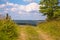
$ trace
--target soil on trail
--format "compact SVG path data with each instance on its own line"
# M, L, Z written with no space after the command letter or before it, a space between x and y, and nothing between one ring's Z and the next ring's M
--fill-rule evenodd
M24 28L21 28L19 34L20 35L18 39L19 40L26 40L26 35L27 37L25 30L24 32Z
M38 35L39 40L50 40L54 40L51 36L44 32L40 30L38 30L34 28L36 32L37 32L39 36ZM19 35L20 33L18 40L27 40L28 38L28 34L26 34L25 27L26 26L20 28L20 32ZM41 38L42 39L40 39L40 38Z
M53 40L55 39L51 38L51 36L39 30L40 31L37 31L39 35L39 39L40 37L44 40Z

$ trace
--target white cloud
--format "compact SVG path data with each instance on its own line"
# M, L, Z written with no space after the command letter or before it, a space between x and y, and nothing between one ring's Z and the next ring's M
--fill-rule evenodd
M22 12L26 11L25 12L37 11L39 10L39 5L38 4L34 2L27 5L20 5L12 3L7 2L6 4L2 4L1 3L0 8L8 7L6 6L11 6L11 8L6 8L3 10L7 11L16 12L18 11L19 13L21 11Z
M1 4L0 7L1 9L1 7L4 8L5 11L3 12L7 13L8 11L13 12L15 12L19 14L29 14L29 12L34 11L38 11L39 7L39 5L38 4L34 2L27 5L20 5L12 3L6 2L6 4ZM10 8L7 8L7 6L10 6Z
M1 12L0 14L2 14Z
M20 12L17 13L22 14L21 10Z
M26 6L26 10L27 12L32 11L37 11L39 9L39 5L36 3L30 3L30 4Z
M0 7L1 8L5 7L5 4L1 4Z
M38 18L40 15L37 15L38 14L38 12L37 13L34 13L35 12L39 10L39 5L37 3L33 2L27 5L19 5L19 4L9 3L8 1L6 4L2 4L0 5L0 8L6 8L4 9L4 13L9 13L10 12L10 13L15 13L21 16L20 17L22 17L23 19L27 17L31 18L30 17L33 17L34 19L37 18L37 19L40 19ZM34 15L32 15L34 13ZM36 16L35 18L34 16ZM37 16L36 15L37 15ZM23 17L24 17L24 18ZM32 19L32 18L31 19Z
M12 3L6 2L6 5L10 6L14 6L14 4Z
M22 0L25 2L34 2L34 0Z
M7 8L4 10L8 11L10 9Z
M34 3L34 2L27 5L20 5L12 3L7 2L6 4L0 5L4 7L5 6L11 6L13 7L9 9L12 11L18 11L16 10L20 11L24 11L28 12L33 11L38 11L39 7L40 6L36 3Z
M15 12L17 9L18 8L11 8L11 11Z
M19 4L18 9L24 11L26 10L26 6L24 5L20 5Z

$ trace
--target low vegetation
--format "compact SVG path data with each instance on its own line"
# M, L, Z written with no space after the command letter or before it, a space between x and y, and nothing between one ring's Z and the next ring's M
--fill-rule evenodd
M37 32L38 30L37 31L35 26L26 25L22 25L24 26L20 26L19 38L18 40L40 40L44 39L40 37L42 36L39 37L39 34L41 34Z
M35 27L26 27L25 29L28 36L28 40L39 40L39 37L37 31L33 28Z
M38 28L43 31L48 33L50 35L52 35L50 36L54 38L54 40L60 40L60 20L56 21L52 21L46 22L39 24L38 23Z
M9 20L5 20L7 19L3 20L0 20L0 40L16 40L18 36L18 33L17 26L13 21Z
M60 40L60 20L52 20L52 21L47 21L42 23L37 24L37 26L32 26L32 25L18 25L13 22L12 20L11 21L9 17L7 17L6 19L0 20L0 40ZM45 33L47 33L45 34ZM46 34L48 34L46 35Z

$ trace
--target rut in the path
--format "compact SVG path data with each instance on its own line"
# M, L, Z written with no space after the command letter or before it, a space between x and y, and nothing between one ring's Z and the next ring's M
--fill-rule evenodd
M39 35L39 37L40 37L44 40L54 40L51 36L45 33L40 30L37 30L37 31Z
M34 28L34 30L38 33L39 37L38 35L39 39L39 40L54 40L51 36L44 32L45 31L38 30ZM24 27L23 26L20 30L20 31L19 35L20 33L18 40L27 40L28 36L27 35ZM41 38L42 39L40 39L40 38Z
M26 40L26 34L24 30L24 28L19 29L21 30L20 33L19 39L17 40Z

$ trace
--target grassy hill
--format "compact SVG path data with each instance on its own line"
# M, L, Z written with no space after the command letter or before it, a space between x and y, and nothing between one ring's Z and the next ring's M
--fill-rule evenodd
M41 23L40 22L37 26L27 25L16 25L13 21L7 20L0 20L0 40L17 40L15 39L20 40L60 40L60 20L57 21L53 20L55 21L51 20L53 21L48 21Z
M54 40L60 40L60 20L56 21L52 20L53 21L49 21L44 23L38 24L37 28L38 27L41 31L42 29L43 31L48 33L50 35L52 35L50 36L54 38Z
M20 26L20 33L19 31L20 35L19 39L24 40L60 40L60 21L49 21L47 22L41 23L36 26L24 25Z
M7 19L3 20L0 20L0 40L16 40L18 37L18 28L16 24L12 21L10 20L5 20Z

